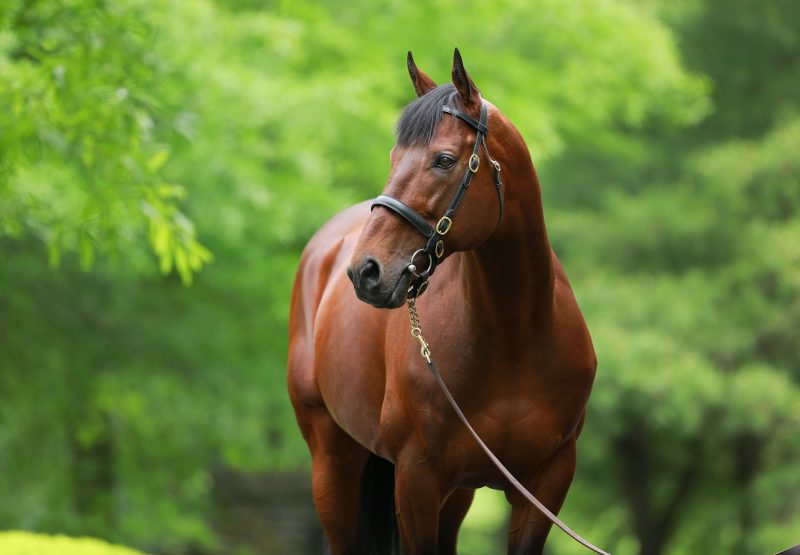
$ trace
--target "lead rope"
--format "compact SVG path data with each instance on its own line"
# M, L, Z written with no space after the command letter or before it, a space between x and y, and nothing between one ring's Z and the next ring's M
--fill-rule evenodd
M611 555L595 546L583 538L571 529L545 506L519 482L486 445L473 428L453 397L443 379L431 357L430 348L424 337L415 303L417 298L412 298L407 300L407 305L411 326L411 334L420 344L420 352L449 402L452 407L462 422L482 449L498 469L515 488L520 493L531 503L535 506L553 523L573 539L590 550L600 555Z

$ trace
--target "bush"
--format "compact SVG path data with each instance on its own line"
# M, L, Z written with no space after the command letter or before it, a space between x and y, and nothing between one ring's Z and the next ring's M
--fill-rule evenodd
M4 555L145 555L140 552L126 547L109 544L101 540L90 538L76 538L60 535L53 536L17 531L10 532L0 532L0 552Z

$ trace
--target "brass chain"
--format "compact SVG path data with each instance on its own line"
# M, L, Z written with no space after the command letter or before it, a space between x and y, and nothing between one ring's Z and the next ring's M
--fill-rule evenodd
M430 365L431 362L431 355L429 346L424 337L423 334L416 308L416 298L410 298L407 303L408 311L411 324L411 335L419 341L420 345L420 353Z

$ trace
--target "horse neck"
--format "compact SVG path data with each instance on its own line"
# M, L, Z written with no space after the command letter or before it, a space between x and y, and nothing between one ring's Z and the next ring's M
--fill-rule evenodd
M534 168L526 149L523 163L514 168L503 168L506 210L502 221L490 238L478 248L465 254L461 273L466 297L480 316L495 326L527 329L522 324L540 325L546 322L551 312L554 288L554 261L545 226L539 182Z

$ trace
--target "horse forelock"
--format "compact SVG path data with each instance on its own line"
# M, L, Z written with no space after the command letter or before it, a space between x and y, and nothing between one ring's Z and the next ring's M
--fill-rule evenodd
M433 138L436 129L442 117L442 107L446 105L461 110L457 92L453 84L448 83L439 86L415 100L406 107L396 125L397 144L401 146L424 145L429 144Z

